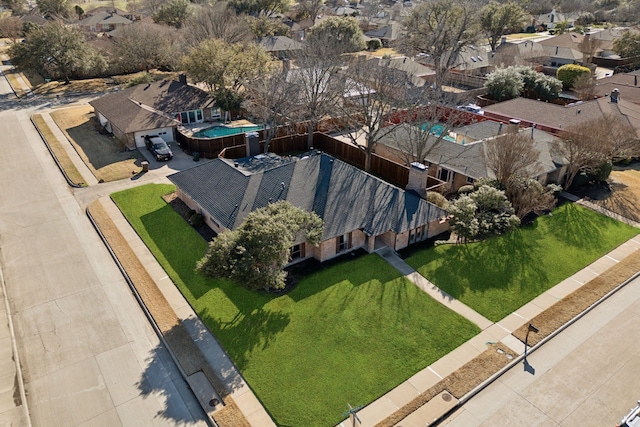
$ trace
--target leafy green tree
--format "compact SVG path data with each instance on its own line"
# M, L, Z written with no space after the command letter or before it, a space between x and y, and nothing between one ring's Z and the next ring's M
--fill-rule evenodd
M312 43L318 44L319 40L326 44L338 54L356 52L366 49L366 45L363 37L363 33L356 19L352 17L330 17L313 27L308 37Z
M499 69L489 74L485 83L489 96L496 101L502 101L519 97L524 88L524 82L522 77L516 69L512 67L501 69Z
M171 0L170 2L163 5L152 15L152 18L155 23L162 23L179 29L191 15L191 4L189 0Z
M205 257L198 262L196 269L206 276L220 278L229 278L238 284L252 290L260 290L281 289L285 287L286 272L282 269L289 261L289 250L301 235L308 244L319 245L323 230L322 220L315 213L302 210L285 201L278 201L249 214L236 231L227 231L219 235L210 243Z
M43 16L52 17L62 17L67 18L71 13L71 9L70 0L37 0L36 3L40 12Z
M591 74L591 70L587 67L575 64L565 64L558 68L556 74L556 78L563 83L564 87L568 88L572 87L578 79L582 76Z
M565 33L569 31L570 26L569 22L565 20L565 21L558 22L554 27L554 34L556 35L560 35Z
M95 70L105 65L103 60L85 41L84 35L78 28L66 25L60 22L54 22L30 31L25 43L15 43L9 49L9 55L13 64L20 69L31 70L53 78L60 78L69 84L71 77L82 77Z
M438 88L443 86L447 72L458 64L461 51L475 42L479 27L478 22L478 13L479 5L476 1L450 0L428 0L418 4L404 21L405 36L401 40L400 49L410 56L417 52L428 54L433 64L436 74L435 82Z
M78 20L81 20L85 12L83 8L81 6L77 5L74 6L74 11L77 16L78 16Z
M449 212L452 216L450 223L451 230L455 233L464 241L479 239L504 234L520 226L520 219L514 214L514 210L503 191L487 185L482 185L475 191L467 195L462 195L449 205Z
M245 14L256 17L263 16L270 17L275 14L287 12L291 6L290 0L230 0L228 6L234 10L238 15Z
M236 112L240 110L244 97L236 90L231 89L223 87L214 92L214 94L217 106L225 112ZM226 120L226 113L225 115L225 122Z
M203 41L196 47L190 49L187 55L182 58L182 68L193 81L203 83L207 86L210 92L215 92L222 88L229 88L237 91L243 85L254 80L266 71L271 57L259 46L253 43L245 44L231 44L219 39L209 39Z
M535 95L538 99L545 100L550 100L558 98L563 86L562 82L556 78L546 75L542 73L536 73L538 74L534 82L534 86L532 90Z
M545 100L557 99L562 89L562 82L554 78L535 71L531 68L526 66L511 66L504 69L497 70L489 75L485 85L488 89L488 94L497 100L503 100L512 99L518 97L523 93L527 96Z
M640 64L640 33L630 31L626 31L622 36L613 42L613 50L623 58L630 60L636 65Z
M519 31L525 19L525 11L516 3L511 1L502 4L492 0L480 10L480 24L481 28L488 37L491 50L494 51L502 36L512 31Z

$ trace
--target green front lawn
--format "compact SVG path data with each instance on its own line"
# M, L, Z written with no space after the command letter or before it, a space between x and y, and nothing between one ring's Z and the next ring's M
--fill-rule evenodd
M510 234L477 243L462 245L443 245L416 252L406 259L407 263L443 290L493 321L498 321L563 280L567 278L627 240L638 234L639 230L575 204L567 203L555 210L552 216L539 217L533 225L524 227Z
M323 268L302 278L294 290L282 297L251 292L223 280L205 279L194 272L195 263L206 251L206 242L159 196L174 190L170 185L146 185L111 195L114 200L199 315L222 344L278 425L297 426L333 426L342 419L348 403L354 405L367 404L446 354L479 332L477 327L433 300L409 282L377 255L367 255Z

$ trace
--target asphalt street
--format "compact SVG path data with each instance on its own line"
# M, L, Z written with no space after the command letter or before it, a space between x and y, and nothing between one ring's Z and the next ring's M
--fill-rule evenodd
M11 96L6 80L0 77L0 181L4 185L0 197L0 267L3 274L8 310L0 310L0 386L11 383L11 389L0 388L0 425L69 426L102 425L106 426L205 425L205 416L166 350L161 344L104 246L91 226L80 203L75 198L28 117L41 106L33 98L17 103ZM15 366L8 362L17 356L3 344L12 342L7 320L11 317L17 351L21 363L30 420L23 416L18 377Z
M554 426L570 427L581 426L588 427L615 426L640 398L640 383L637 378L640 368L640 279L636 279L527 357L528 366L521 362L465 404L459 410L438 425L450 427L503 426L515 427Z

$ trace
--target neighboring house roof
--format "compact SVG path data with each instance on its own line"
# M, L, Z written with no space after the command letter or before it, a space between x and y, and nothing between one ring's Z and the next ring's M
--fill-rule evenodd
M428 140L426 144L427 153L424 160L469 177L477 179L488 177L495 178L494 174L487 166L484 151L486 141L503 135L509 130L508 126L494 121L482 121L474 124L453 129L451 131L459 136L464 134L467 139L467 143L463 144L433 137ZM544 173L555 171L558 167L559 156L554 151L554 142L559 139L552 135L537 129L525 128L518 130L521 135L532 137L532 143L540 154L537 162L530 167L529 173L534 177ZM382 139L380 143L399 150L397 143L407 131L402 127L398 127L390 134Z
M556 36L541 40L538 43L542 45L549 46L556 46L569 48L578 49L578 45L583 41L584 36L580 34L573 32L568 32Z
M105 26L114 25L128 25L134 22L120 15L105 12L101 12L89 16L78 22L78 25L83 26L92 26L101 25Z
M385 58L375 57L368 60L372 66L383 67L388 67L406 74L406 75L414 86L421 87L426 83L426 77L436 74L434 70L417 62L410 58L404 57Z
M626 73L622 74L615 74L609 77L596 80L595 95L600 96L608 96L615 89L619 90L621 98L629 102L636 104L640 104L640 77L638 74L630 73Z
M422 199L415 193L405 191L348 164L325 154L311 152L301 157L285 158L270 154L234 160L220 158L169 176L169 180L210 214L216 222L229 229L236 229L250 212L263 207L272 201L285 200L302 209L315 212L324 220L323 241L359 229L370 235L378 235L388 231L399 233L413 229L444 217L447 213L440 208Z
M578 50L571 48L560 46L556 46L544 45L543 47L545 54L551 58L555 58L560 59L581 62L584 58L583 53Z
M527 40L519 42L504 42L497 46L492 58L493 65L511 65L530 62L541 62L542 58L546 58L549 56L542 45L536 42Z
M539 124L558 129L566 129L590 121L599 119L607 115L612 114L631 125L640 137L640 119L640 106L624 100L622 96L616 104L611 103L609 97L590 101L573 103L564 106L526 98L518 98L502 102L489 106L484 107L485 114L495 113L503 117L513 118Z
M92 106L114 125L126 133L163 127L177 126L179 122L172 117L175 113L199 109L211 106L214 102L213 98L206 92L195 87L172 80L164 80L147 84L142 84L110 94L89 102Z
M268 52L275 52L297 50L303 48L301 43L290 38L285 36L267 36L259 39L259 45Z
M365 33L365 36L372 38L377 38L382 40L386 40L393 41L399 38L402 26L398 23L394 22L387 25L383 26Z

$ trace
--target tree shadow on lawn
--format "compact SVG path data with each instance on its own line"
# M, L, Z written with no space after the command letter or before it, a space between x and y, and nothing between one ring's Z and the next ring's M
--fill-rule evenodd
M427 277L453 297L459 299L469 291L482 291L492 289L505 289L518 282L523 287L532 281L543 282L547 280L546 267L536 260L539 249L538 243L531 235L523 233L518 229L506 235L490 238L478 243L455 245L448 247L446 252L439 253L440 263L434 270L427 272Z
M553 220L547 222L548 232L564 243L578 248L586 245L598 247L604 244L603 239L602 229L610 227L611 221L608 217L596 213L572 203L565 203L559 208L552 212ZM560 219L556 219L559 215Z

